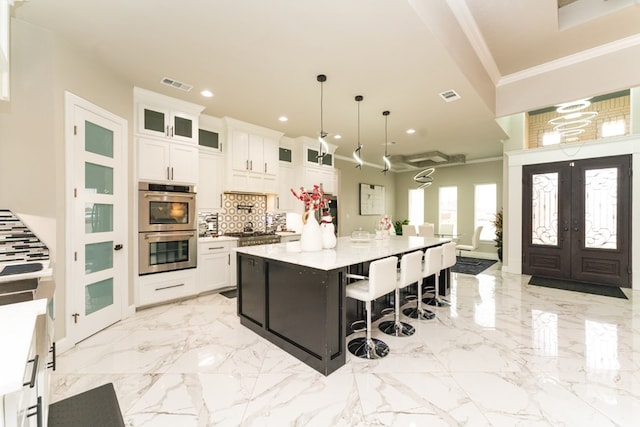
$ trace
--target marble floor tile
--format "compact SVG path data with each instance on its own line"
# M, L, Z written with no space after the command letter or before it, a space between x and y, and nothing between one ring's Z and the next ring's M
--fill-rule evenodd
M640 293L626 290L629 300L576 293L527 285L529 277L501 272L499 263L479 275L452 274L451 306L431 308L438 316L429 322L402 318L417 329L412 337L393 337L381 333L374 322L374 336L390 344L390 354L381 360L367 361L347 354L346 365L326 377L240 325L236 312L236 300L212 294L176 303L142 310L76 345L73 349L59 355L57 370L51 375L51 401L57 401L105 383L113 382L127 426L175 427L244 426L637 426L640 418Z

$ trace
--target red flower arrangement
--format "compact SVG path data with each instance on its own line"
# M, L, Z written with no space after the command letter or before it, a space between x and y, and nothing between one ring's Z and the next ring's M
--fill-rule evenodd
M305 203L305 210L318 209L322 210L329 207L330 199L324 195L324 191L317 185L314 185L311 193L307 192L304 187L300 187L300 194L296 193L293 188L290 189L292 194L298 199Z

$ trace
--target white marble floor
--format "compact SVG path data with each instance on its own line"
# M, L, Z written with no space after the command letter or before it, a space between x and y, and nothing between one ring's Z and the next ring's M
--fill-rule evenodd
M346 365L326 378L241 326L235 312L235 300L214 294L183 302L144 310L90 338L58 357L58 370L52 374L52 394L55 401L108 382L113 382L127 426L458 426L640 426L640 298L636 292L627 300L528 286L528 277L503 273L496 266L477 276L454 274L450 308L438 308L435 321L409 321L416 326L416 334L408 338L397 338L375 333L389 344L392 352L386 359L370 362L348 356Z

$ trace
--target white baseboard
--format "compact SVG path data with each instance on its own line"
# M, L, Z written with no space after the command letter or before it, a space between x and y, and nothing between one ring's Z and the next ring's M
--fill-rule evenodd
M462 257L469 257L481 259L498 260L497 252L486 252L466 251L461 251L462 253ZM456 255L458 255L459 251L456 251Z

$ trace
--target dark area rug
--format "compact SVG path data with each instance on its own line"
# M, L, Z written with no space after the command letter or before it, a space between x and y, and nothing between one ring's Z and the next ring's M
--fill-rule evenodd
M467 274L472 275L476 275L480 273L488 268L497 262L494 260L473 258L469 257L457 257L457 261L455 265L451 268L451 272Z
M227 298L236 298L237 296L237 289L231 289L231 290L220 292L220 294Z
M592 294L619 298L628 299L627 297L619 287L581 282L556 279L533 276L527 284L545 287L565 290Z

